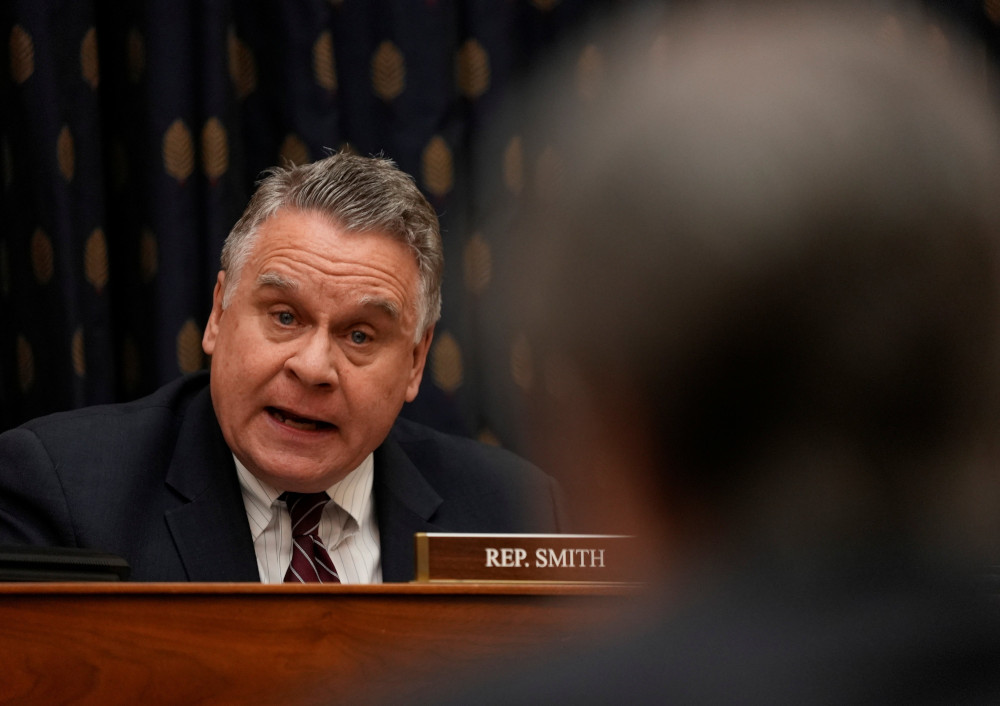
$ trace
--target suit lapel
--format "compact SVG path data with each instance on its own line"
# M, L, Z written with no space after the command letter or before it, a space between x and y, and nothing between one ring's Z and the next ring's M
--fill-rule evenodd
M216 420L207 386L193 400L180 424L175 450L167 476L167 484L183 497L184 503L166 512L166 521L190 581L260 581L246 513L232 456Z
M441 498L398 444L390 437L375 452L374 465L374 491L381 546L382 575L384 582L404 582L412 580L415 575L414 533L441 531L438 527L429 521L442 502Z
M193 400L180 424L175 452L167 475L167 484L182 497L184 503L166 512L166 521L189 580L219 582L260 580L247 519L232 455L219 429L207 386ZM391 435L375 452L374 491L380 538L383 582L403 582L412 580L415 574L414 533L441 531L430 519L443 501Z

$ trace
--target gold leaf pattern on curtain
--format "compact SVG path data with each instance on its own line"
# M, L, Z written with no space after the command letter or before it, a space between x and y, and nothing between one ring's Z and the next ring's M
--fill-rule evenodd
M1000 0L984 0L984 10L988 18L993 22L1000 25Z
M434 383L442 390L449 393L455 392L462 385L464 373L461 348L458 342L450 332L445 331L437 337L432 347L431 356L431 372Z
M489 55L482 45L474 39L469 39L463 45L459 51L456 61L457 84L461 93L469 99L477 99L489 89L491 80Z
M107 284L109 276L109 269L107 243L103 229L97 227L87 239L84 254L84 268L86 280L94 287L97 292L101 292Z
M281 146L279 154L279 164L304 164L310 161L309 149L303 140L298 136L294 134L289 134L285 138Z
M257 85L257 77L256 62L252 50L236 35L235 31L230 30L227 37L228 63L229 75L235 89L237 98L244 99L255 91Z
M336 92L337 86L337 80L334 50L332 34L327 30L320 34L313 47L313 70L317 84L330 93Z
M183 373L194 372L202 368L204 359L203 351L201 346L202 334L196 323L189 319L183 325L177 336L176 343L178 366Z
M57 140L57 160L60 172L67 182L72 182L75 171L75 147L73 137L68 125L64 125L59 134Z
M182 184L189 178L194 169L194 148L191 134L183 120L177 119L170 126L164 135L162 152L165 170L170 176Z
M10 65L11 77L16 84L23 84L34 74L34 44L31 36L21 25L15 25L12 29L9 41Z
M452 153L444 139L439 136L434 136L425 148L422 155L422 172L423 184L428 191L435 196L442 197L452 190L454 181Z
M152 230L148 228L144 228L141 233L139 247L139 260L140 274L143 282L149 283L155 278L158 272L158 245L156 237Z
M133 27L129 30L126 41L126 58L127 76L132 83L139 83L145 68L145 42L141 33L138 29Z
M466 244L463 257L464 271L464 277L466 288L470 293L478 295L483 293L490 283L492 276L492 255L490 246L480 233L475 233Z
M99 83L99 60L97 36L96 28L92 27L86 32L81 43L80 55L81 67L81 73L84 80L92 89L97 90Z
M518 195L522 192L524 185L524 157L522 140L520 136L514 136L509 141L503 155L503 182L506 188L514 195Z
M48 283L52 278L54 270L54 256L52 242L47 233L41 228L36 228L31 237L31 253L32 265L36 281L43 285Z
M405 87L406 77L405 58L396 45L389 41L383 41L373 55L371 72L373 89L376 95L386 102L392 101L402 93Z
M204 172L211 182L215 182L225 174L229 167L229 155L228 136L226 130L217 117L211 117L204 125L201 136L202 155Z
M484 428L477 433L476 437L479 442L489 445L499 447L502 445L500 440L492 429Z
M34 356L31 344L23 335L18 335L17 340L17 360L18 380L21 391L26 393L32 388L35 378L35 369Z

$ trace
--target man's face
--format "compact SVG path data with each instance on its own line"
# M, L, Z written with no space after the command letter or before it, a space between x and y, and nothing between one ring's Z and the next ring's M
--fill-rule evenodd
M414 255L406 244L380 233L346 233L319 213L283 209L263 224L226 309L221 308L226 273L220 272L203 341L204 351L211 356L211 396L224 437L234 454L253 474L278 489L305 492L323 491L344 477L383 441L404 403L416 397L432 335L430 330L415 344L419 307L419 275Z

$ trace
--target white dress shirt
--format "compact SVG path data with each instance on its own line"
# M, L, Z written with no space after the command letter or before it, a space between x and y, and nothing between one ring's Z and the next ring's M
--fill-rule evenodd
M320 536L324 541L342 583L382 583L379 534L373 503L373 457L370 453L360 466L326 491L332 499L324 508L319 527ZM282 492L259 480L234 457L262 583L282 583L292 555L291 521L286 504L278 499Z

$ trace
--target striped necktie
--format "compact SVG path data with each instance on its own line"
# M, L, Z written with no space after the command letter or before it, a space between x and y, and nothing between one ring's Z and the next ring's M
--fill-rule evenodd
M286 492L280 497L287 503L291 519L293 544L291 561L284 578L285 583L340 583L339 577L324 544L319 535L319 526L323 508L330 499L326 492L306 494Z

